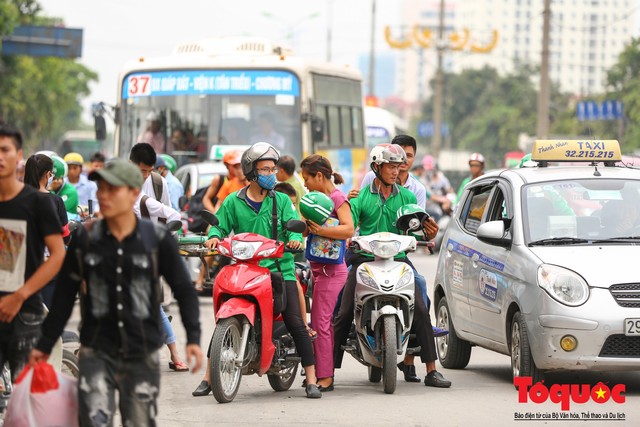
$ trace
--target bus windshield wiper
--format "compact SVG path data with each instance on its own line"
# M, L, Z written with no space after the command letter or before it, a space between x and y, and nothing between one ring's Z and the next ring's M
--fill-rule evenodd
M575 244L592 242L590 240L582 238L566 237L555 237L553 238L548 238L534 241L529 243L528 246L533 246L542 245L540 246L549 245Z

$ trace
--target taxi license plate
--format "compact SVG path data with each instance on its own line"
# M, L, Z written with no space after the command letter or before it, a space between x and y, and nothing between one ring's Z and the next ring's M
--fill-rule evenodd
M640 336L640 318L626 318L624 322L625 335L628 336Z

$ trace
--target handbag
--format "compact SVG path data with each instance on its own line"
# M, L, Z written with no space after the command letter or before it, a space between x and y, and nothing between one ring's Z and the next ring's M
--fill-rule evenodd
M340 264L344 262L344 257L346 249L346 240L338 240L320 236L310 233L307 238L307 242L305 252L305 257L310 261L327 264ZM330 227L339 225L339 219L331 217L321 226L324 227Z

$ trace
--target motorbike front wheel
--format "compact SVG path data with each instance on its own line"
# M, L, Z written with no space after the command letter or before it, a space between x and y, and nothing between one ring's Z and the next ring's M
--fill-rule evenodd
M393 394L396 388L397 378L396 358L397 360L397 337L396 320L395 316L388 315L384 317L384 334L383 343L384 345L382 366L383 364L383 382L384 392L388 394Z
M236 365L235 361L239 354L241 343L241 329L239 321L235 318L226 318L219 321L214 331L211 352L211 367L210 382L213 394L216 400L220 403L227 403L232 401L238 392L242 376L242 371L241 366Z

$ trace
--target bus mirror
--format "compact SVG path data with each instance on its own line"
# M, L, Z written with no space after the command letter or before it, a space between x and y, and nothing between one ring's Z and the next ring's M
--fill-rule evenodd
M313 142L324 142L324 121L320 117L314 116L311 121L311 125L312 139Z
M106 140L106 125L104 117L100 115L95 115L94 118L95 137L97 141L102 141Z

